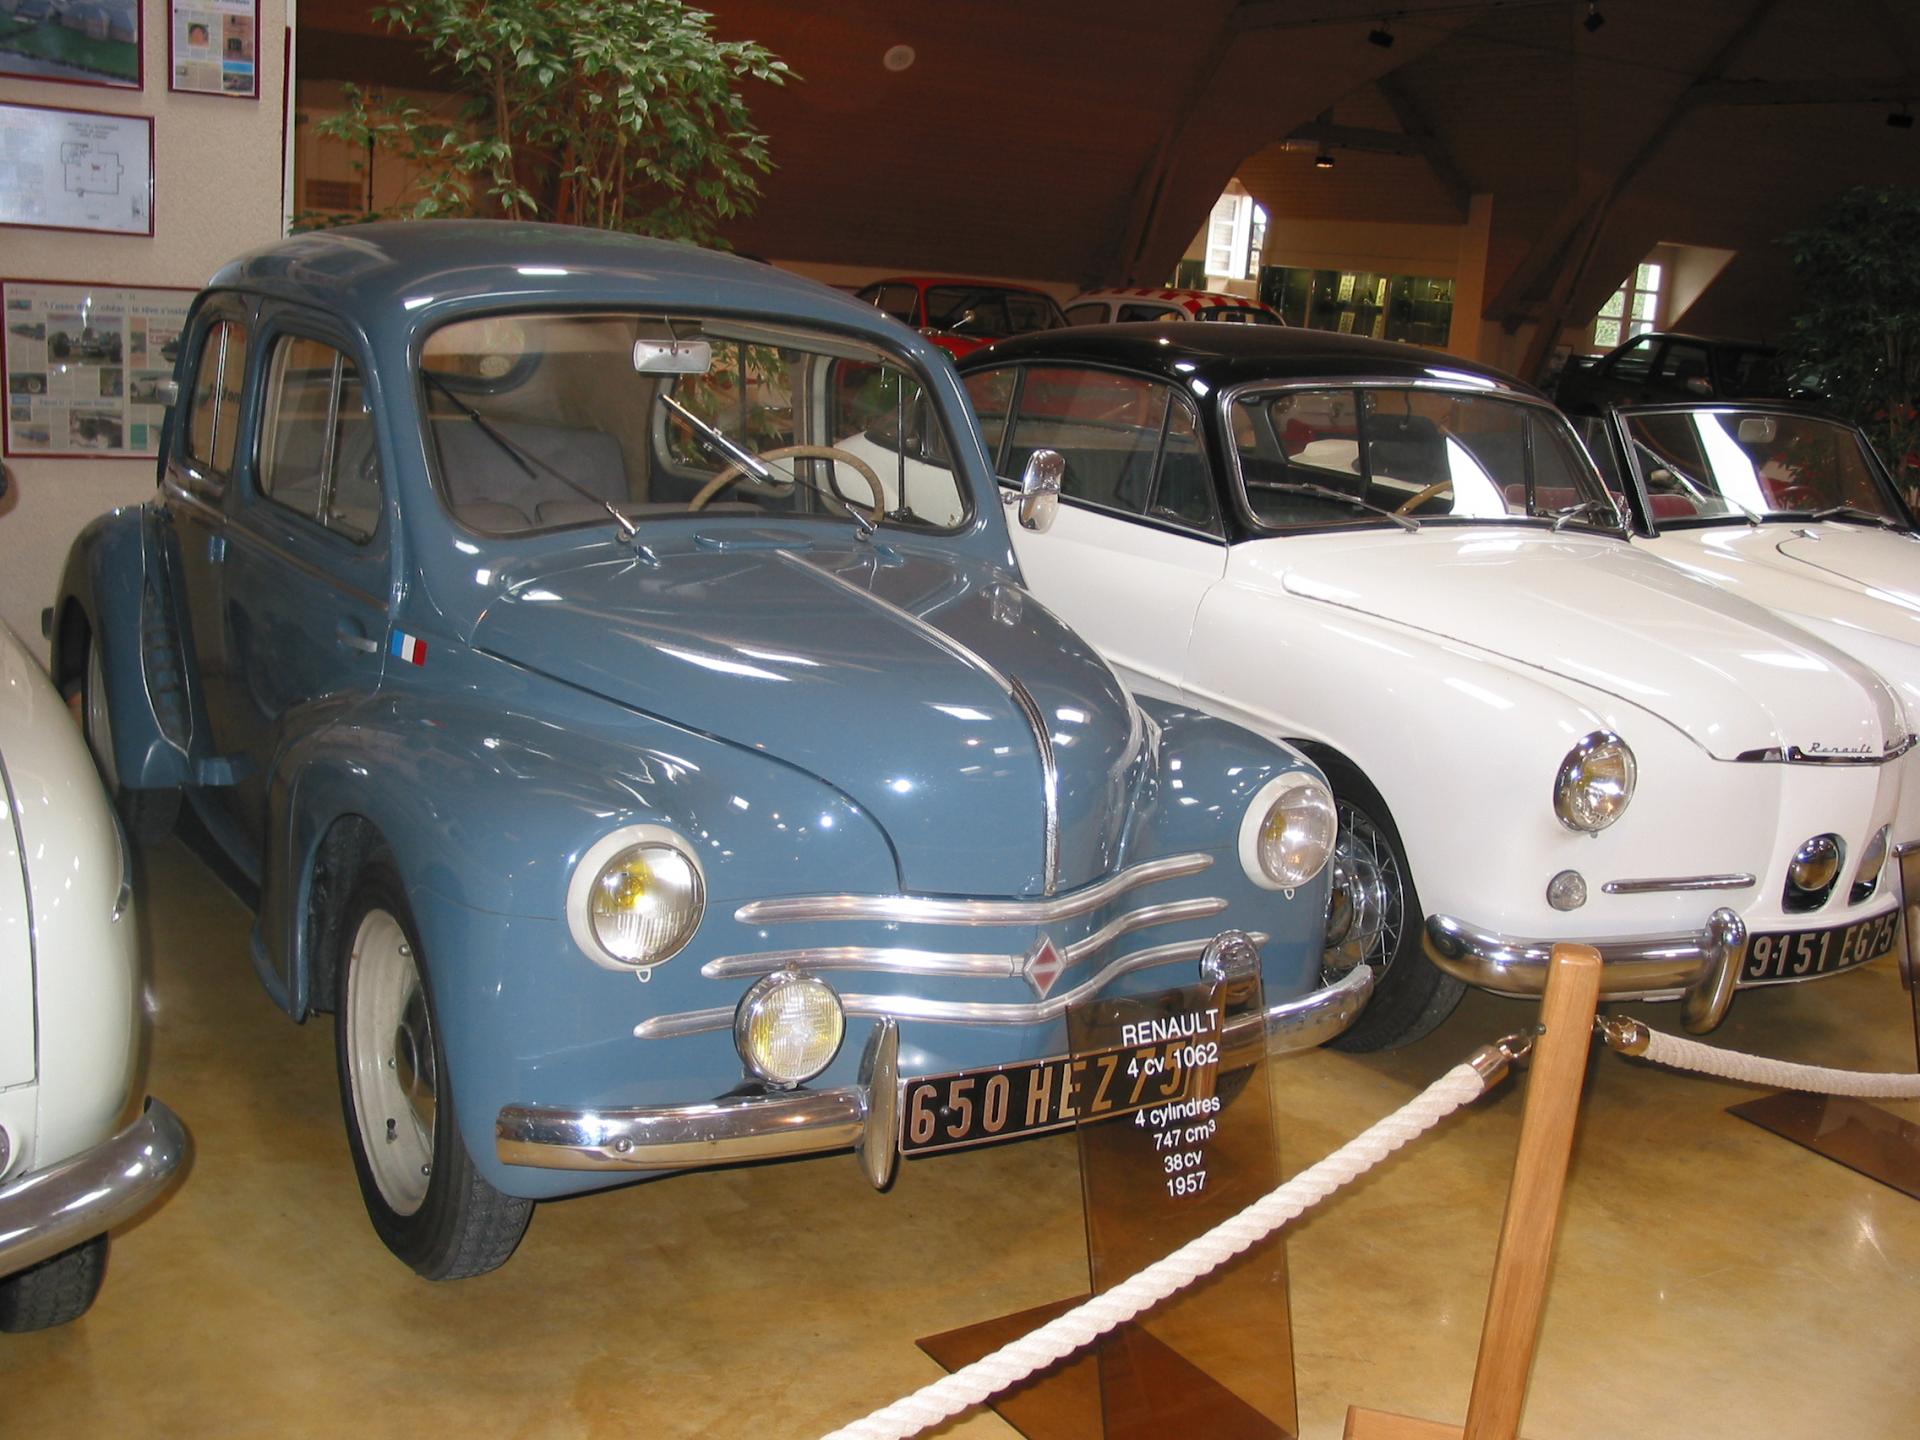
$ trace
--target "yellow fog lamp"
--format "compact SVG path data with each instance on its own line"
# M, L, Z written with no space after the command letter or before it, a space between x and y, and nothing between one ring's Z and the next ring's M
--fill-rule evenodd
M844 1036L844 1015L839 998L830 985L820 979L797 971L781 971L757 981L743 996L734 1014L734 1039L739 1056L750 1071L771 1085L789 1089L817 1076L833 1060Z

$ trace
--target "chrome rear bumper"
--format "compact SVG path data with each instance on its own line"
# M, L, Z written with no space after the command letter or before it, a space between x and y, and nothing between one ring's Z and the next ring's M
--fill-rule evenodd
M877 1024L868 1041L856 1084L833 1089L727 1096L697 1104L613 1110L580 1110L516 1105L503 1107L496 1120L496 1154L503 1163L540 1168L643 1173L856 1149L867 1178L879 1189L890 1183L897 1162L898 1028L889 1018ZM1352 1023L1371 995L1375 974L1368 966L1359 966L1334 984L1228 1024L1230 1042L1261 1025L1270 1056L1315 1047L1339 1034Z
M144 1114L109 1140L49 1167L28 1173L0 1188L0 1276L14 1273L53 1257L128 1220L165 1192L181 1173L191 1153L191 1141L183 1125L163 1103L149 1099Z
M1683 935L1575 942L1597 949L1603 962L1600 989L1602 999L1681 999L1683 1026L1696 1034L1718 1026L1732 998L1746 954L1747 928L1737 913L1723 907L1712 912L1703 930ZM1443 971L1477 987L1508 996L1533 997L1543 994L1554 940L1518 939L1482 930L1449 916L1430 916L1423 935L1424 953Z

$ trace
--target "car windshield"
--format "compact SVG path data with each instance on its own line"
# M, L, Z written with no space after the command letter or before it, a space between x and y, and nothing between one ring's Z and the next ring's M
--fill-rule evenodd
M1812 416L1734 409L1623 413L1622 430L1645 487L1652 519L1659 524L1730 520L1742 523L1773 516L1838 518L1906 527L1907 521L1880 483L1853 427Z
M698 511L714 520L819 514L862 526L872 522L943 530L961 524L968 511L965 487L952 470L940 406L929 400L915 371L866 342L795 327L731 319L616 313L524 313L460 320L433 331L424 348L420 378L439 493L460 524L484 534L510 534L597 523L644 530L650 519Z
M939 285L929 287L926 293L926 315L929 328L965 335L1002 337L1056 328L1066 324L1058 307L1048 296L1035 292L984 286Z
M1244 391L1232 403L1230 420L1248 512L1262 526L1275 530L1436 520L1500 521L1526 519L1615 527L1620 523L1614 504L1563 418L1543 406L1489 394L1420 388L1357 387Z

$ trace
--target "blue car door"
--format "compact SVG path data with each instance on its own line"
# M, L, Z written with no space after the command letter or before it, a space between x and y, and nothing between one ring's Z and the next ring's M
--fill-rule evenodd
M267 798L276 754L380 685L392 588L392 538L379 440L363 378L366 371L352 338L322 315L269 304L260 315L250 410L253 442L235 477L223 600L230 696L226 741L244 762L227 794L240 840L256 860L264 853Z

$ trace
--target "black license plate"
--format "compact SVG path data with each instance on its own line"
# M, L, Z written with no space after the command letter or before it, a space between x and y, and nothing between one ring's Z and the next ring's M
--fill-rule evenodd
M1082 1120L1130 1113L1159 1104L1193 1103L1196 1117L1212 1114L1221 1103L1214 1094L1191 1094L1195 1080L1216 1075L1223 1054L1220 1032L1206 1031L1191 1038L1123 1046L1091 1053L906 1079L900 1089L900 1150L909 1157L1066 1128Z
M1751 937L1742 974L1743 985L1783 983L1841 971L1878 959L1891 951L1898 937L1900 912L1897 908L1877 917L1829 929L1764 933Z

